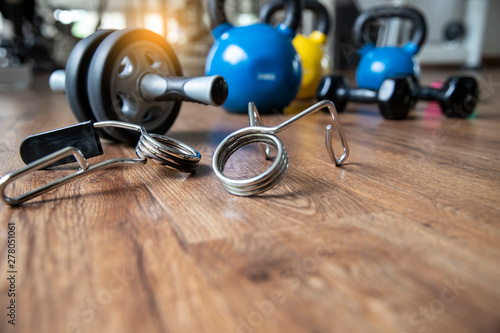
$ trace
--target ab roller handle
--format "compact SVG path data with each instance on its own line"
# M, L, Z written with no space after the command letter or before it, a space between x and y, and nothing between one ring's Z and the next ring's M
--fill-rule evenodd
M192 78L176 77L165 77L155 74L145 74L140 81L140 91L141 95L144 99L149 101L156 100L179 100L200 103L210 105L219 106L223 104L227 98L228 90L227 84L223 77L218 75Z
M168 101L185 101L217 106L222 105L227 97L228 91L227 85L223 77L219 75L190 78L178 77L165 77L155 74L150 73L144 75L141 79L139 85L140 94L145 101L157 101L161 100ZM65 74L63 70L58 70L51 74L49 81L50 88L54 91L65 91Z
M65 90L66 78L65 71L63 70L55 70L51 75L49 79L49 85L51 90L53 91L60 92L64 92Z

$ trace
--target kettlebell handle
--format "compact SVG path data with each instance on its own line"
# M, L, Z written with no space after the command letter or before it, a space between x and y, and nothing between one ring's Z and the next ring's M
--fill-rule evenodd
M304 8L311 11L315 14L317 20L317 24L314 30L319 31L326 35L327 35L332 25L332 21L330 16L327 10L319 1L311 0L305 0L305 4ZM284 8L283 0L274 0L266 3L262 8L260 12L260 18L261 22L269 24L271 23L271 19L275 14L275 13Z
M408 7L398 7L378 6L364 12L356 19L353 30L353 34L354 40L360 47L370 42L371 42L364 32L368 24L372 23L384 18L402 18L410 20L413 24L413 34L411 42L417 45L419 50L425 41L427 30L424 17L421 12L414 8Z
M281 23L295 32L299 27L301 23L301 14L303 6L303 0L285 0L286 14L284 19L285 20ZM211 22L211 28L213 29L218 26L224 23L228 23L224 8L225 0L210 0L208 3L208 9Z

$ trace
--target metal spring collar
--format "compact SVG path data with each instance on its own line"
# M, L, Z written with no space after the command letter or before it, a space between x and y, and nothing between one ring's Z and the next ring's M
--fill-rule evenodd
M99 170L120 165L127 165L146 164L148 158L160 164L176 170L189 172L193 170L198 166L201 156L197 150L182 142L163 135L153 134L148 134L144 127L128 123L116 121L104 121L93 123L94 128L115 127L135 131L141 133L140 138L135 148L138 159L132 158L122 158L110 159L100 163L90 166L82 153L79 149L72 147L66 147L33 162L18 170L3 176L0 180L0 191L2 195L1 199L6 203L10 205L17 205L69 182ZM37 170L45 168L53 163L70 155L74 156L80 167L79 171L62 177L19 196L15 197L10 197L6 196L5 191L6 186L17 179Z
M331 101L325 100L314 105L275 127L265 127L254 104L250 102L248 108L250 126L236 131L227 136L219 145L214 153L212 165L214 172L228 192L240 196L252 196L267 191L277 184L285 174L288 168L289 156L282 142L275 135L288 127L293 123L313 113L322 109L327 108L332 117L334 126L339 136L343 149L343 153L339 158L335 155L332 143L332 125L326 126L326 148L331 160L336 166L340 166L347 158L349 154L349 147L334 105ZM232 154L233 154L239 149L252 143L260 143L265 158L270 159L270 146L274 147L277 151L277 155L274 162L266 171L259 175L248 179L233 179L226 177L223 173L225 165Z

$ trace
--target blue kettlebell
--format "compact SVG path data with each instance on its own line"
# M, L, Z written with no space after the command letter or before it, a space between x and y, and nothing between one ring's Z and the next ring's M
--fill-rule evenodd
M275 27L267 24L255 24L247 26L236 27L228 23L224 10L224 0L210 0L209 5L209 12L212 25L212 31L215 41L207 57L205 72L209 75L220 75L224 77L228 86L228 96L223 106L227 111L238 113L247 113L249 102L253 102L261 113L281 112L295 97L299 89L301 81L301 63L292 41L300 24L302 7L301 0L286 0L285 5L285 15L284 22Z
M356 79L358 87L377 90L385 79L397 76L405 76L409 75L418 79L420 76L420 67L416 55L426 39L426 24L423 15L415 9L408 7L392 7L383 6L376 7L362 13L357 19L353 29L354 41L361 47L358 51L361 57L356 73ZM375 23L380 19L387 19L397 17L410 20L413 25L413 36L411 40L401 47L391 46L376 47L365 32L369 24Z

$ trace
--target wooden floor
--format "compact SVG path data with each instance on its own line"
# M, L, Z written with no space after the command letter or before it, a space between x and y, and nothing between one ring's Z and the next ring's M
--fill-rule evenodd
M315 114L279 134L290 155L290 167L282 182L270 191L255 197L237 197L225 192L211 168L212 155L220 141L231 132L247 125L247 116L230 114L220 109L185 103L169 135L196 147L204 157L196 173L187 174L166 170L157 164L100 171L14 209L0 203L0 284L1 332L237 332L241 333L262 332L500 332L500 68L477 72L483 95L475 116L468 120L449 120L421 101L407 121L383 121L375 106L352 104L340 116L352 152L344 167L333 167L324 148L324 127L330 122L327 114ZM22 139L28 135L75 123L64 95L49 92L45 77L41 77L33 91L0 93L0 175L24 166L18 152ZM230 175L244 177L256 174L267 166L253 146L235 155L227 169ZM11 282L7 258L8 223L15 224L15 328L8 323ZM71 171L41 171L17 181L8 193L20 193ZM134 155L131 147L106 143L103 156L92 160ZM453 71L424 68L423 83L447 77ZM263 117L267 125L277 125L291 115L271 115ZM307 101L294 109L311 105Z

